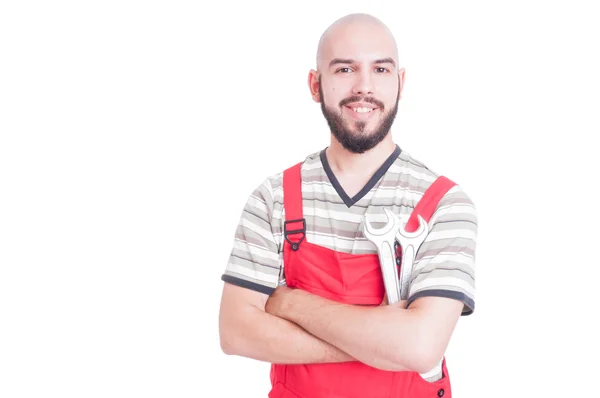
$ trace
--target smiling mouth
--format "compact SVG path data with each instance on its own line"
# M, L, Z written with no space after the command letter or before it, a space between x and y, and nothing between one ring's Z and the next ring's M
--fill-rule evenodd
M366 122L370 120L375 117L378 112L379 108L375 107L363 106L344 106L344 111L349 119L357 121Z
M377 109L377 108L359 107L348 107L348 108L357 113L368 113L373 111Z

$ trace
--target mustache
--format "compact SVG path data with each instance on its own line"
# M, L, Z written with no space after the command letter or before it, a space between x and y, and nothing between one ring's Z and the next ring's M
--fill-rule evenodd
M371 97L352 96L343 100L340 102L340 106L344 106L350 103L357 102L365 102L373 104L382 109L384 108L384 104L381 102Z

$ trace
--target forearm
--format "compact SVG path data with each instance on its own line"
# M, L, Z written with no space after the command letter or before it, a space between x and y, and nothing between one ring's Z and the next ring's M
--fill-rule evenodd
M397 371L406 370L424 372L422 357L420 350L422 333L419 329L420 324L412 311L394 306L363 307L339 303L316 296L297 290L293 294L282 314L285 318L299 325L310 333L350 354L354 358L369 365L380 369Z
M292 322L267 313L258 308L250 307L241 315L235 318L235 325L230 325L226 328L227 332L221 334L222 346L225 353L233 355L237 355L271 363L292 364L325 363L354 361L354 358L332 345L314 336Z

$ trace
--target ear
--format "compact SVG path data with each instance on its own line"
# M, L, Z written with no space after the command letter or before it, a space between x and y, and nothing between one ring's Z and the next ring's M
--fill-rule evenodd
M315 102L319 103L322 99L320 98L319 91L319 74L316 70L312 69L309 71L308 78L308 84L311 95L311 96Z
M399 100L401 97L402 91L404 87L405 75L405 70L404 68L400 68L398 72L399 81L398 94Z

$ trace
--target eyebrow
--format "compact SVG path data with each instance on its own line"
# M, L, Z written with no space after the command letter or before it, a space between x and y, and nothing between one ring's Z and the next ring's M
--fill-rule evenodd
M335 58L329 63L329 67L330 67L337 64L350 64L355 63L355 60L349 59ZM387 58L378 59L373 62L377 64L388 63L392 64L395 68L396 64L395 62L391 57L387 57Z
M378 64L385 63L389 63L393 65L395 68L396 64L395 61L390 57L386 57L388 58L379 59L374 62Z

